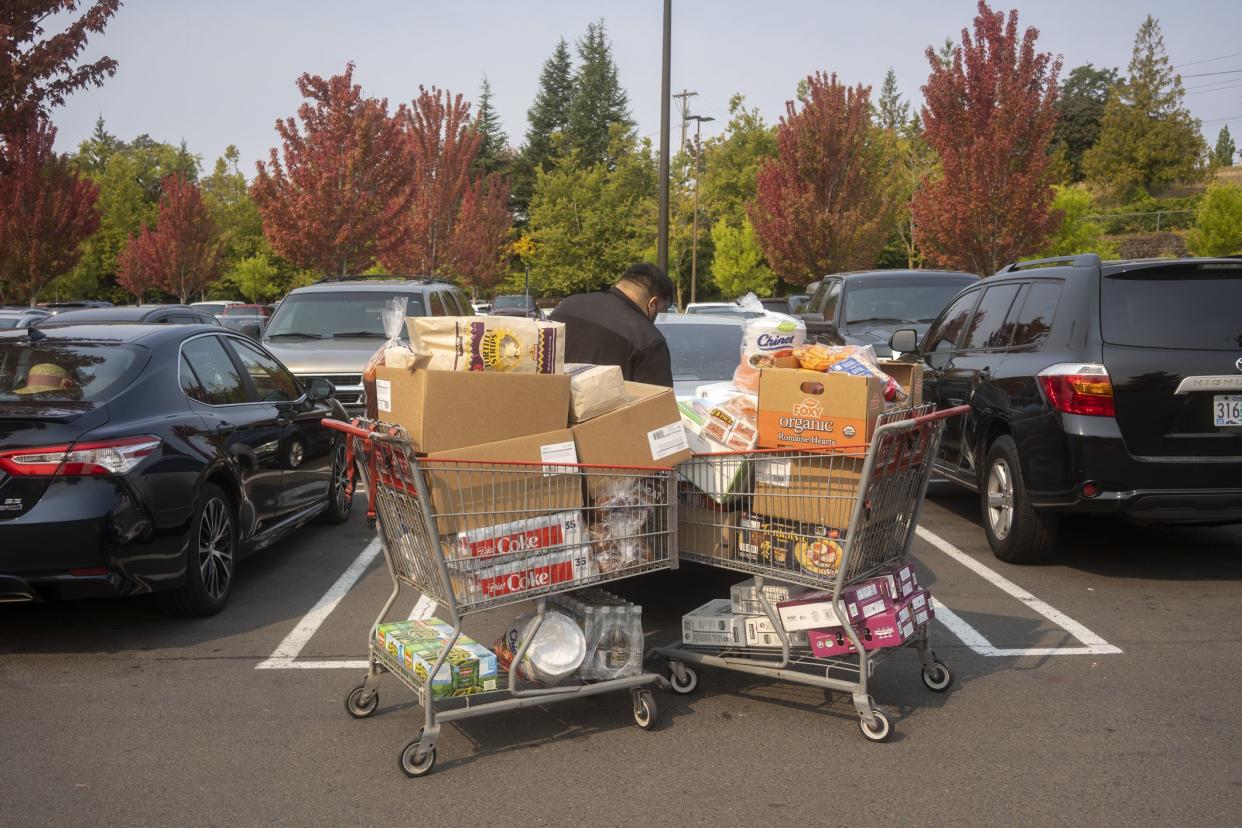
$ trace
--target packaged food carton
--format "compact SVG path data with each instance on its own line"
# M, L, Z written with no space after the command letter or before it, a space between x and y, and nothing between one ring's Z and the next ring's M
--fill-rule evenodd
M798 572L820 577L834 576L845 553L837 537L837 530L823 526L771 520L762 516L744 515L740 522L742 530L738 546L738 559L791 572Z
M418 316L406 318L412 348L419 352L431 355L429 367L434 370L469 372L536 373L548 374L561 373L564 367L565 327L562 323L513 317L476 316L471 317Z
M897 404L898 408L911 407L916 407L922 404L923 398L923 381L924 365L920 363L915 363L887 360L879 360L878 364L881 370L896 381L908 395L906 399Z
M913 612L908 604L903 603L895 606L890 606L883 611L874 614L865 621L860 632L864 648L869 651L883 648L900 646L912 637L916 626Z
M637 383L626 383L627 403L617 409L571 427L581 463L614 466L671 468L689 458L691 454L672 389ZM597 481L589 479L588 484L593 495Z
M759 428L758 445L763 448L797 448L818 449L863 447L870 441L876 419L884 409L883 382L877 378L856 376L843 372L824 373L800 369L775 367L762 369L759 380L758 419Z
M752 463L747 456L735 453L743 449L720 442L709 435L709 425L718 421L711 413L717 410L705 401L679 400L678 406L690 451L696 456L678 466L679 478L690 483L717 503L724 504L734 501L750 490Z
M934 617L934 606L929 593L924 590L917 590L907 601L913 615L914 623L918 626L924 625Z
M737 614L748 615L763 615L764 611L758 599L755 579L751 578L731 586L730 594L732 611ZM763 593L772 605L793 599L812 591L809 587L770 581L765 581Z
M798 523L831 527L841 530L848 528L861 483L864 460L863 455L847 454L826 454L814 457L757 459L754 463L755 494L751 504L754 514Z
M697 609L683 616L683 642L692 645L725 646L742 646L745 640L745 617L733 615L729 599L713 599Z
M570 423L582 422L609 412L625 404L627 397L621 367L610 365L566 364L565 373L571 379L571 400Z
M436 618L424 621L414 620L387 623L376 628L377 638L382 634L387 644L387 650L416 685L425 687L431 670L453 633L451 626ZM430 689L435 698L463 696L496 690L498 685L498 665L493 652L462 633L457 639L440 669L431 680Z
M722 560L734 560L736 553L739 513L684 505L678 505L678 520L677 541L679 552Z
M546 515L535 516L497 525L463 531L455 534L452 557L458 559L483 559L496 557L531 556L563 547L576 547L585 544L586 536L581 512L575 509Z
M576 468L554 464L576 464L578 459L572 432L566 428L512 439L430 453L424 466L439 535L451 535L471 530L483 530L500 523L508 524L545 514L579 509L583 506L582 475Z
M431 453L506 440L567 428L570 394L570 379L563 375L486 373L404 369L381 366L376 368L376 391L379 420L404 427L411 443L418 452Z
M837 626L831 628L807 631L808 643L812 655L818 658L830 658L849 655L857 653L857 649L849 638L844 627Z
M745 616L745 641L747 646L764 647L781 647L782 643L778 632L766 615ZM805 647L808 643L807 632L784 632L791 647Z
M887 594L896 602L904 602L913 596L919 589L913 565L908 563L894 567L891 571L878 575L874 580L880 581Z
M570 546L532 554L448 562L455 595L462 601L479 602L520 595L561 585L568 587L595 577L598 572L590 544L578 546Z
M842 590L841 597L847 619L840 618L835 609L830 592L811 593L777 604L778 614L786 630L826 629L850 623L857 625L866 623L872 618L884 612L891 611L894 605L890 596L874 580Z

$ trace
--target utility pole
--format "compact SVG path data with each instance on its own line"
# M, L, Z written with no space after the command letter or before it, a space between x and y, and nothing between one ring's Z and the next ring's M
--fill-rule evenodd
M682 117L681 126L681 132L679 148L679 152L685 152L686 133L689 120L690 120L688 99L698 95L697 91L692 92L683 88L682 92L671 97L679 100L678 108Z
M690 300L691 304L696 301L697 277L698 196L701 167L701 144L700 140L701 124L705 121L709 122L715 119L710 116L688 116L687 120L695 120L696 126L694 156L694 177L692 219L692 262Z
M670 112L671 92L670 77L671 55L671 0L664 0L663 15L660 157L659 168L659 200L657 262L659 268L666 273L668 268L669 215L669 176Z

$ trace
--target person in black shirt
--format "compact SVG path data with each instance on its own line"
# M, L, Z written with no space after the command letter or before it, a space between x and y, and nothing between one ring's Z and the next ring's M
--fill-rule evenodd
M671 387L673 383L670 353L664 337L654 324L656 316L667 309L674 299L674 287L669 277L656 266L640 262L629 267L614 287L604 291L570 296L561 302L550 316L550 320L566 324L565 362L620 366L625 380Z

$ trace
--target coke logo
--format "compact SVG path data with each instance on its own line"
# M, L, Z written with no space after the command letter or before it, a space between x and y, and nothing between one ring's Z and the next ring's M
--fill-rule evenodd
M756 341L757 346L761 348L776 348L793 345L795 338L793 335L783 336L777 336L766 333L761 333L758 337Z
M486 557L516 553L541 549L561 544L563 540L562 526L554 525L525 533L508 535L497 538L488 538L471 544L470 552L473 557Z

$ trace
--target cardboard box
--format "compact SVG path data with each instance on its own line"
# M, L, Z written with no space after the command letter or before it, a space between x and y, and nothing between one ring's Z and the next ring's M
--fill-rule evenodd
M931 595L924 590L917 590L909 600L908 604L913 615L914 623L918 626L922 626L935 617L934 612L934 606L931 600Z
M580 510L573 510L531 517L504 524L459 532L454 539L450 554L452 558L462 560L520 556L531 556L558 548L583 546L586 542L587 535Z
M725 560L735 559L738 533L738 513L678 505L677 545L680 553Z
M908 604L900 604L889 608L867 619L860 632L864 648L869 651L902 645L913 636L915 629L913 614Z
M474 603L536 591L545 592L551 587L563 585L566 589L596 576L598 572L590 544L570 546L532 555L524 554L502 558L450 562L449 566L454 592L459 601Z
M453 633L453 627L435 618L424 621L415 620L394 622L378 625L375 631L377 642L382 639L386 650L418 686L425 686L431 669ZM457 638L451 654L431 681L431 694L437 698L460 696L496 690L498 682L498 665L494 653L463 634Z
M767 517L844 530L848 528L861 482L864 460L862 456L826 454L820 457L759 459L754 462L755 492L752 502L752 512Z
M691 455L673 391L666 387L626 382L628 402L618 409L572 426L580 461L587 464L670 468L688 459Z
M730 592L732 611L737 614L748 615L762 615L764 611L758 600L755 585L755 579L751 578L731 586ZM808 587L769 581L764 584L763 593L772 605L799 597L811 591Z
M750 489L752 463L747 457L735 453L739 449L728 447L703 433L711 418L690 400L682 400L677 403L690 451L695 455L678 467L679 478L690 483L717 503L724 504L735 500Z
M816 449L862 447L867 445L873 432L876 418L884 410L883 383L875 378L856 376L843 372L821 372L779 367L762 369L759 382L758 414L759 436L758 445L763 448L793 448Z
M416 450L424 453L441 452L567 428L570 396L570 378L562 375L492 373L420 370L410 371L382 366L376 369L376 395L379 420L403 427Z
M778 604L777 608L778 614L786 630L826 629L844 625L847 621L839 617L835 609L830 592L819 592L798 597ZM881 614L893 610L894 602L875 581L869 581L843 590L840 597L849 622L858 626Z
M875 580L881 581L883 587L894 602L904 602L918 592L918 585L913 566L907 563L894 568L889 572L877 576Z
M426 475L439 533L446 535L517 521L549 513L580 509L583 505L582 477L577 469L553 466L548 464L578 462L573 433L567 429L428 454L426 466ZM520 462L528 465L493 464L486 461Z
M745 640L745 617L732 614L729 599L713 599L695 610L683 616L683 643L695 645L722 646L742 646Z
M742 532L738 547L740 560L793 572L804 573L818 577L829 577L835 574L843 556L843 549L836 538L837 530L818 525L772 520L763 516L744 515L741 521Z
M878 366L887 374L900 384L909 396L906 400L901 402L898 407L916 407L922 404L923 396L923 375L924 367L923 363L915 363L887 360L878 360Z
M745 617L745 643L749 646L778 648L782 646L780 636L769 618L765 615L753 615ZM808 645L807 632L784 632L791 647L804 647Z
M822 630L810 630L806 632L809 647L813 656L819 658L828 658L856 654L857 650L853 643L849 638L844 628L840 626Z

